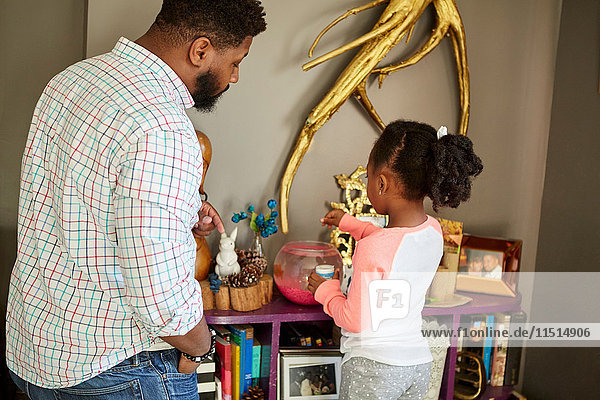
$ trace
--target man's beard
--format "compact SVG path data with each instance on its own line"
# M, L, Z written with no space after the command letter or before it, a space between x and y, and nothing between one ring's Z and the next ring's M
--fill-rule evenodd
M192 95L194 102L194 108L202 112L208 113L213 111L218 100L223 93L229 89L229 84L220 92L214 94L218 89L218 83L216 78L211 71L206 72L206 73L198 75L196 81L196 88Z

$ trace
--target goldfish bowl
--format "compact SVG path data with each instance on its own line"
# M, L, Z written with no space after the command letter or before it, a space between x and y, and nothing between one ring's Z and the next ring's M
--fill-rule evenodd
M317 265L330 265L336 268L342 268L343 264L342 258L336 247L329 243L317 241L294 241L284 245L278 253L275 259L274 266L274 280L280 292L289 300L300 305L315 305L319 304L314 298L313 294L307 289L308 285L308 278L315 269Z

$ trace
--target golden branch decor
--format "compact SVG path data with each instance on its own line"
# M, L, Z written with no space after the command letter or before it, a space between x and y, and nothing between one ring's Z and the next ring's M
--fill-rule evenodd
M387 222L387 217L376 213L372 207L367 195L367 188L361 176L365 175L367 171L365 167L359 165L353 173L349 176L344 174L336 175L335 177L339 185L344 191L345 202L331 202L332 209L340 209L349 214L360 217L379 218L384 218ZM355 242L352 236L336 227L330 234L330 242L338 248L342 257L344 265L348 266L352 264L352 258Z
M460 103L461 113L459 133L466 135L469 116L469 73L467 63L465 33L461 18L454 0L376 0L362 6L351 9L332 22L318 35L309 51L309 57L324 34L336 24L346 18L368 9L387 3L378 21L370 32L339 48L317 58L302 67L306 71L351 49L362 46L323 98L309 114L300 133L282 179L280 196L282 231L288 233L288 203L291 184L301 162L316 133L331 117L350 96L355 96L367 113L382 130L385 126L368 97L366 91L366 80L372 74L378 75L379 88L388 75L418 62L433 50L445 36L450 36L457 66L460 95ZM436 11L436 25L427 43L409 58L398 64L377 68L378 63L406 36L407 43L417 22L430 3Z

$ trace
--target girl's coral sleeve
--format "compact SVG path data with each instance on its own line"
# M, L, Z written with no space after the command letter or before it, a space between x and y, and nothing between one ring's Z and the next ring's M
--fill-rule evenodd
M368 291L369 284L372 280L381 279L384 272L377 266L382 264L377 247L367 242L363 241L357 245L354 253L352 282L349 288L347 296L342 295L339 280L328 280L321 284L315 293L315 299L322 304L326 314L330 315L338 326L350 332L359 333L370 323L371 318Z
M340 285L340 281L336 279L332 279L325 282L320 285L315 293L315 299L323 305L324 312L333 318L336 324L345 330L356 333L361 332L360 303L360 298L356 296L350 297L352 290L351 286L347 297L341 292ZM359 301L358 303L350 301L353 298Z

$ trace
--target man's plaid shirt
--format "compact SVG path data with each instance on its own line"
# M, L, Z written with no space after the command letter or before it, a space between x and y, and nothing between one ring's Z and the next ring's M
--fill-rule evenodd
M201 205L199 190L202 174L201 150L192 125L185 112L193 103L190 93L176 73L156 55L122 37L112 52L77 63L53 78L45 89L35 109L22 162L18 225L18 254L11 278L7 317L7 365L13 372L33 384L48 388L72 386L92 377L133 355L150 347L156 337L185 334L200 321L203 313L200 286L194 278L195 241L191 232Z

